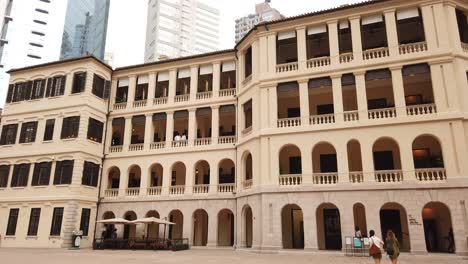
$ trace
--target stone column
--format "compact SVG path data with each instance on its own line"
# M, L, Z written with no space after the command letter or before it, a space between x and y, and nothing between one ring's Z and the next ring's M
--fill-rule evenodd
M309 125L309 119L310 115L309 102L308 79L301 79L297 81L299 82L300 105L301 125L305 126Z
M118 80L116 79L112 79L111 84L110 98L109 99L111 103L111 106L114 102L115 104L115 101L117 89Z
M268 36L267 34L263 34L259 37L260 47L260 58L268 58ZM261 60L260 61L260 78L264 79L269 73L269 64L268 66L269 60L267 59L263 59Z
M409 235L410 237L411 253L418 254L425 254L427 253L425 237L421 208L418 203L408 203L408 205L405 209L407 210L408 226Z
M217 236L218 220L217 213L210 210L208 212L207 210L208 216L208 230L207 247L216 247L217 245ZM210 189L211 191L211 186Z
M238 62L237 69L239 78L238 79L236 84L237 88L242 87L242 83L245 78L245 51L240 51L238 54Z
M190 79L190 100L195 100L198 89L198 65L194 65L190 67L191 76Z
M333 99L335 118L335 122L338 123L342 123L344 122L343 103L342 88L341 79L341 74L336 74L338 75L333 75L331 76L332 80L332 87Z
M430 66L431 79L433 90L434 101L436 105L437 111L438 112L447 112L448 110L448 100L446 96L447 95L442 70L442 65L439 63L431 63Z
M433 3L435 4L431 4L432 14L433 12L435 22L432 29L434 32L434 26L437 38L438 48L446 50L450 47L450 43L449 42L451 38L450 38L448 30L448 25L446 17L444 8L443 3Z
M406 182L414 182L416 179L414 172L415 168L414 165L412 147L412 140L408 138L402 138L397 140L398 142L399 150L400 154L401 166L403 174L403 181Z
M432 8L430 3L426 4L424 4L420 6L422 17L425 35L425 38L427 45L429 51L432 51L436 49L438 44L437 42L437 38L436 33L434 27L435 23L434 18L432 14Z
M334 21L329 21L327 22L329 38L330 47L330 51L331 65L339 65L339 50L338 29L338 21L336 20L332 20Z
M66 74L66 79L64 91L64 95L70 95L72 92L73 81L74 75L73 73L70 73ZM88 75L87 78L90 78Z
M390 54L391 58L399 55L399 44L397 30L396 26L395 9L390 9L392 10L388 10L384 11L385 21L386 30L387 36L387 41L389 49Z
M303 208L304 226L304 247L305 251L316 251L318 250L317 235L317 223L316 210L304 210ZM316 208L316 206L313 207Z
M213 97L216 98L219 96L220 85L221 75L221 66L220 62L214 62L213 65L213 85L212 83L213 90Z
M136 82L136 78L138 78L134 75L130 76L129 77L129 84L128 91L127 108L129 107L133 107L133 103L135 99Z
M359 141L361 145L362 166L364 175L364 181L366 184L375 182L374 166L373 161L373 143L372 139L364 138L360 138Z
M337 163L338 175L339 179L338 180L340 184L341 185L350 183L349 178L349 170L347 150L347 141L345 140L341 140L340 144L336 146Z
M352 44L354 60L357 64L363 60L362 53L362 44L361 33L360 16L354 16L349 18L350 22L352 39Z
M172 164L161 164L164 166L163 173L162 186L161 195L164 196L168 196L169 194L169 189L171 185L172 173L172 172L171 168Z
M192 109L188 109L189 114L188 131L188 141L190 146L193 146L195 138L196 138L197 123L196 120L196 108L190 108Z
M166 114L166 148L167 148L171 147L171 143L173 139L174 123L174 112L172 111L167 111Z
M447 26L450 44L451 44L454 51L458 53L462 53L461 41L459 33L458 23L456 15L456 4L451 2L444 2L444 9L446 16Z
M169 72L169 78L168 97L168 105L172 105L174 102L174 98L176 94L177 76L177 69L170 69Z
M253 42L251 46L252 48L252 80L254 81L259 79L259 72L260 72L259 68L260 54L259 45L259 41L257 40ZM273 57L269 57L272 59L273 59Z
M356 91L357 99L359 116L359 120L367 120L368 118L368 113L367 98L366 91L365 76L365 72L354 72L355 78Z
M269 106L270 118L269 127L271 128L275 128L277 127L278 115L278 109L277 90L276 85L272 86L269 88L265 88L263 89L268 89L269 99Z
M302 26L297 28L296 27L297 44L298 52L298 56L299 70L301 71L306 69L307 56L306 37L307 30L305 26Z
M209 193L214 194L216 194L218 191L219 177L219 173L218 164L217 162L213 162L209 164L210 166L210 182Z
M132 129L132 116L126 116L125 119L125 128L123 146L123 150L124 152L128 151L128 148L131 143Z
M402 117L406 116L406 108L405 95L403 81L402 71L402 67L400 66L395 66L397 67L392 67L390 68L392 77L393 91L395 105L397 116L398 117Z
M38 122L37 125L36 139L34 144L41 144L43 141L45 129L46 122L47 122L45 118L41 117L36 121Z
M156 80L156 74L157 73L153 72L149 74L148 91L148 105L152 105L153 103L153 99L155 98Z
M147 152L148 149L149 151L150 145L153 141L154 134L153 119L153 114L151 113L147 113L149 114L145 114L145 125L144 144L144 148Z
M61 136L61 131L63 122L63 118L64 118L62 113L61 113L55 118L53 140L60 140ZM19 127L20 129L20 126Z
M212 144L216 144L218 143L219 133L219 105L216 105L211 107L212 112L211 119L212 117L211 124L212 123L211 127L212 135Z
M277 63L276 58L276 40L277 38L276 33L270 33L268 36L267 43L268 49L267 53L268 59L268 74L275 74L276 72L276 67Z

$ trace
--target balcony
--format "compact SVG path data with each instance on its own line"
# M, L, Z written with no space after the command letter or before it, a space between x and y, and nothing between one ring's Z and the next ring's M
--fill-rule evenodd
M174 102L176 103L189 101L190 97L190 94L185 94L181 95L176 95L174 98Z
M280 175L279 178L279 185L282 186L294 186L301 185L302 183L302 174L286 174L284 175Z
M307 68L317 68L322 67L329 66L331 62L330 57L321 57L317 58L314 58L307 60L307 64L306 62Z
M209 184L202 184L198 185L194 185L193 188L193 193L196 194L207 194L209 191Z
M231 88L229 89L223 89L219 90L219 97L233 96L236 95L236 88Z
M183 185L177 185L175 186L170 186L169 189L169 194L172 195L183 195L185 192L185 186Z
M218 193L233 193L236 189L235 183L228 183L226 184L219 184L218 187Z
M338 183L338 173L336 172L333 172L329 173L315 173L312 175L313 179L313 184L320 185L333 185Z
M144 148L144 144L133 144L129 145L129 151L142 151Z
M212 97L213 93L212 91L207 91L205 92L198 92L196 95L196 99L199 100L208 99Z
M339 59L339 61L341 64L348 63L352 62L354 60L354 56L353 53L342 53L344 54L340 54Z
M417 53L427 51L427 43L425 42L417 42L419 43L401 44L399 47L399 52L401 55L408 54Z
M401 170L380 170L382 171L377 171L373 174L375 174L375 181L379 183L393 183L402 182L403 180L403 174Z
M173 148L186 147L188 146L188 140L180 140L178 141L172 141L172 146Z
M323 115L314 115L309 117L309 122L311 125L328 124L335 123L335 115L333 114L325 114Z
M162 191L162 187L161 186L157 186L155 187L151 187L147 188L147 195L152 196L157 196L161 195Z
M343 113L344 119L344 121L347 122L358 121L359 119L359 112L357 111L346 111Z
M253 184L253 183L252 179L247 180L243 181L242 185L243 187L243 189L251 189Z
M168 97L161 97L157 98L154 98L153 101L153 105L158 105L167 104L168 100Z
M423 169L416 169L415 172L416 179L421 182L426 182L424 183L431 182L437 182L446 181L447 178L445 169L443 168L425 168Z
M142 100L134 101L133 103L133 107L136 108L145 107L147 104L147 100L145 99L146 100Z
M299 117L295 117L293 118L283 118L278 120L277 122L277 126L278 128L289 127L294 127L301 126L301 118Z
M222 136L218 138L218 144L232 144L236 143L237 139L236 141L236 136Z
M389 108L385 108L379 109L368 110L368 118L371 119L382 119L395 118L396 116L396 109L393 107Z
M117 197L119 193L119 190L117 189L107 189L106 191L105 189L104 196L108 198Z
M349 172L349 177L350 183L363 183L364 181L364 175L362 171L357 171L353 172Z
M127 106L127 102L124 102L120 103L115 103L113 106L113 110L121 110L126 108Z
M122 152L123 146L121 145L117 146L110 146L109 148L109 152L111 153L115 153Z
M212 141L212 139L210 138L199 138L194 140L194 145L197 146L210 145Z
M407 113L407 115L411 116L414 115L420 115L433 114L437 113L436 105L434 104L420 104L422 105L418 105L408 106L406 107Z
M127 188L126 191L126 196L139 196L140 192L140 188L136 187L137 188Z
M150 150L161 149L165 148L166 144L165 142L154 142L150 144Z
M293 71L297 71L298 69L298 62L290 62L292 63L288 63L280 64L276 65L276 73L289 72Z
M363 51L363 60L370 60L387 57L391 54L389 54L389 50L387 47L383 47L383 48L370 49Z

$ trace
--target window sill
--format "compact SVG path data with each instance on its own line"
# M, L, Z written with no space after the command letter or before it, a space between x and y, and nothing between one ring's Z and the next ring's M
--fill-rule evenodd
M9 148L13 147L13 144L9 144L7 145L1 145L0 147L3 148Z
M37 98L33 99L27 100L27 102L34 102L39 101L43 98Z
M85 188L95 190L97 187L98 186L94 187L96 186L84 185L82 184L81 186Z
M92 143L93 144L100 145L103 143L101 142L95 141L88 138L88 140L87 138L88 142Z
M11 189L16 190L26 189L26 186L17 186L15 187L11 187Z
M60 97L64 95L59 95L57 96L51 96L46 98L52 100L60 98Z
M38 185L34 186L30 186L34 189L43 189L48 187L50 185Z
M74 92L70 93L69 97L70 96L76 96L83 95L84 91L80 92L78 92L72 93Z
M53 186L56 186L54 187L61 188L65 188L70 186L70 184L57 184Z
M73 141L77 139L78 138L75 137L71 138L63 138L62 141Z
M61 236L49 236L49 240L61 240Z
M7 240L14 240L17 238L14 236L4 236L4 238L2 239Z
M26 235L25 240L38 240L38 236L27 236Z
M34 142L25 142L23 143L18 143L21 145L26 146L30 145L28 146L33 145Z
M45 140L47 141L42 141L42 143L49 144L53 143L53 140Z

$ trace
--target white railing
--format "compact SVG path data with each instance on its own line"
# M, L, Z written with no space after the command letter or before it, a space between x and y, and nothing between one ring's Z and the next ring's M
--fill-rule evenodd
M437 182L444 181L447 179L446 172L444 168L425 168L421 169L416 169L415 172L416 179L421 182Z
M218 138L218 144L231 144L236 143L236 136L222 136Z
M433 114L437 113L436 105L434 104L422 104L420 105L416 105L408 106L406 107L407 111L407 115L418 115Z
M170 186L169 189L169 194L172 195L179 195L184 194L185 190L185 186L183 185L178 185L174 186Z
M427 51L427 43L425 42L417 42L419 43L401 44L399 47L399 53L403 55L404 54L418 53L419 52Z
M252 79L252 74L247 77L245 77L245 78L242 82L243 86L244 85L251 81Z
M313 176L313 183L319 185L328 185L337 184L338 182L338 173L334 172L330 173L314 173Z
M246 180L242 182L243 188L246 189L250 189L252 187L253 183L252 179L248 179L250 180Z
M368 118L371 119L378 119L395 118L396 116L396 109L394 108L380 108L382 109L378 109L368 110Z
M231 193L235 191L236 187L235 188L235 183L228 183L226 184L219 184L218 187L218 193Z
M196 95L196 99L208 99L212 97L212 91L207 91L205 92L198 92Z
M346 111L343 113L344 119L344 121L347 122L354 121L358 121L359 119L359 112L357 111Z
M126 196L138 196L140 192L140 188L127 188L126 191Z
M298 62L290 62L292 63L277 64L276 67L276 72L279 73L284 72L297 71L298 69Z
M232 96L236 95L236 88L231 88L229 89L223 89L219 90L219 97Z
M194 145L197 146L210 145L212 141L212 139L210 138L198 138L194 140Z
M162 187L161 186L157 186L155 187L151 187L147 188L147 195L153 196L160 195L161 195L162 191Z
M117 146L110 146L109 148L109 152L112 153L122 152L123 146L121 145Z
M201 194L208 193L209 191L209 184L201 184L199 185L194 185L193 188L193 193L196 194Z
M179 147L186 147L188 144L188 140L181 140L177 141L172 141L172 147L176 148Z
M181 95L177 95L174 97L174 101L175 103L189 101L190 95L191 94L185 94Z
M301 185L302 183L302 174L289 174L285 175L279 175L279 185L282 186L290 186Z
M386 47L382 48L371 49L363 51L363 60L370 60L379 58L388 57L389 55L389 49Z
M464 52L468 53L468 44L466 43L461 43L462 49Z
M326 114L322 115L318 115L310 116L309 118L309 122L311 125L326 124L335 123L335 115L333 114Z
M129 151L142 151L144 148L144 144L133 144L129 145Z
M150 150L158 149L162 149L165 148L166 143L164 142L154 142L150 144Z
M401 170L383 170L381 171L375 171L375 181L380 183L391 182L401 182L403 179L403 174Z
M145 107L147 105L147 101L146 99L144 100L134 101L133 103L133 107L136 108L141 107Z
M168 100L168 97L161 97L157 98L154 98L153 101L153 105L156 105L167 104Z
M306 64L307 66L307 68L313 68L324 67L330 65L330 57L320 57L318 58L314 58L307 60Z
M251 132L252 130L252 126L249 127L242 130L242 134L245 135Z
M105 194L104 192L105 197L117 197L119 192L119 189L109 189L105 190Z
M299 117L296 117L292 118L286 118L278 119L277 123L277 127L279 128L288 127L293 127L300 126L301 124L301 118Z
M124 109L127 107L127 102L123 102L121 103L116 103L113 105L113 109L115 110L119 110Z
M353 172L349 172L349 179L351 183L363 183L364 179L364 175L362 171L357 171Z
M350 53L346 53L340 54L339 59L340 63L348 63L354 60L354 56L352 52Z

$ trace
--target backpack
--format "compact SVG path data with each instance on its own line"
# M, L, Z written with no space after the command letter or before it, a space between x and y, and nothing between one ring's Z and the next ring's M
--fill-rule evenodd
M396 242L392 241L388 241L386 246L386 250L387 254L391 256L394 255L394 243Z

